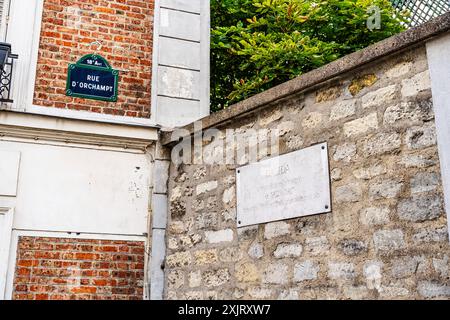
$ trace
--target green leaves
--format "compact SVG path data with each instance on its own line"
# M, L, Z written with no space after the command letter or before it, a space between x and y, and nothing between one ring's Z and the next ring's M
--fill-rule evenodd
M300 75L399 32L404 29L401 23L405 19L394 10L388 0L330 0L326 1L314 0L211 0L212 21L211 42L211 110L217 111L243 99ZM370 15L367 9L374 5L380 7L381 29L369 30L366 25Z

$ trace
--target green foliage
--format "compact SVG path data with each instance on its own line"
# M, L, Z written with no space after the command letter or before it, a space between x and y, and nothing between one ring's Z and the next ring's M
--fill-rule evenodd
M405 18L400 16L393 8L389 0L330 0L326 1L316 0L211 0L212 29L211 40L211 110L216 111L302 74L402 31ZM370 30L367 26L367 22L375 12L368 10L373 6L380 8L381 20L381 28Z

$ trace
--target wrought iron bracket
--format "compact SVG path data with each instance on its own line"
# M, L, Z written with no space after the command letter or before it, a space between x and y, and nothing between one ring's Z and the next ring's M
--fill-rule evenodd
M3 70L1 70L0 81L0 103L11 103L14 101L11 99L12 89L12 80L14 68L14 61L18 59L18 55L14 54L9 54L8 57L7 61L4 66Z

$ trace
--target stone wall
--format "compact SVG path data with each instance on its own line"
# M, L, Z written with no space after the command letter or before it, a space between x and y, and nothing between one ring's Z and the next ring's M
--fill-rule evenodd
M219 129L279 129L282 154L301 149L324 141L328 142L332 192L332 213L236 229L235 168L240 165L171 165L169 187L170 214L168 223L166 271L166 298L174 299L421 299L450 297L449 264L450 253L435 131L431 87L425 47L421 46L391 57L382 59L308 90L264 106L249 114L229 121Z
M84 111L123 116L148 118L150 114L151 94L151 74L153 38L152 40L154 0L115 0L111 1L99 0L82 1L78 0L45 0L44 4L34 98L34 104L40 106ZM69 97L65 96L68 67L69 63L76 63L82 56L97 52L98 46L90 44L98 40L102 45L98 53L108 60L112 67L120 71L118 102L106 102Z

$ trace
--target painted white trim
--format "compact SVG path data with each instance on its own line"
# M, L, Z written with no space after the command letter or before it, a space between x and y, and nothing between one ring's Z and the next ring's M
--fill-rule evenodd
M211 28L210 15L210 0L201 1L201 41L201 63L200 94L200 118L210 115L210 32Z
M158 134L156 129L151 127L137 126L125 126L122 124L116 124L78 120L67 118L60 118L16 112L0 112L0 133L4 136L0 139L8 139L12 138L17 139L39 140L63 143L83 144L88 145L119 148L144 150L158 139Z
M39 115L43 115L69 119L82 120L115 124L130 125L137 126L141 126L153 128L159 128L151 119L112 115L95 113L93 112L81 111L66 109L62 109L46 107L31 105L31 107L27 109L27 113Z
M3 300L5 296L6 287L7 267L9 263L9 251L11 242L12 234L12 230L14 211L12 208L4 208L0 207L0 300Z
M450 62L448 58L450 55L450 34L446 34L427 43L426 48L432 86L433 105L435 116L435 121L442 180L446 213L450 233L450 125L449 121L450 117L450 99L448 98L450 86Z
M74 233L49 232L25 230L13 230L11 243L9 253L8 270L6 278L6 288L4 298L6 300L11 300L12 296L14 281L14 277L17 254L18 239L22 236L41 237L65 238L78 239L107 240L128 241L138 241L147 242L148 240L145 235L139 236L112 235L102 234L94 234L84 233L79 235Z
M160 18L160 0L154 0L154 9L153 32L153 41L152 64L152 74L151 97L151 120L153 123L157 123L158 115L158 108L157 104L158 98L158 82L159 52Z
M10 0L3 0L3 13L0 20L1 21L0 28L0 40L1 42L5 42L6 38L7 25L7 21L9 13L9 10Z

